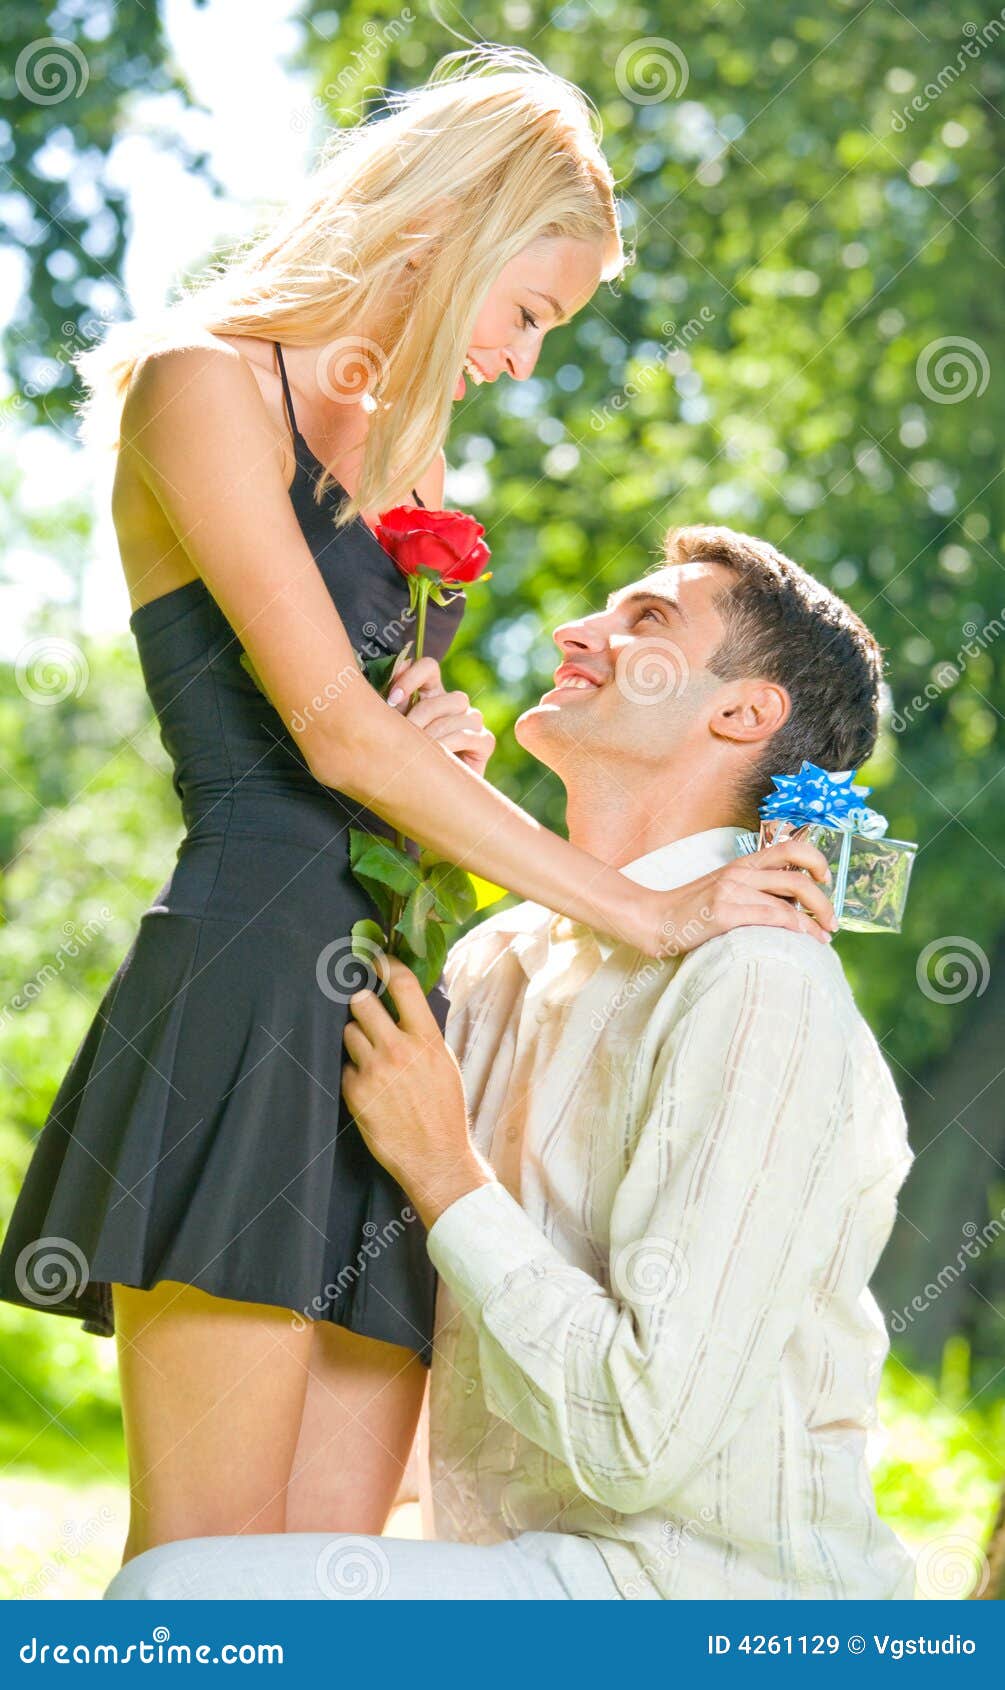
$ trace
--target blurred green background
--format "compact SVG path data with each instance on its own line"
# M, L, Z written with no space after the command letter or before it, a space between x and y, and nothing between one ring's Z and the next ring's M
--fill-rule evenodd
M177 808L127 632L124 594L109 625L93 615L94 588L115 570L102 481L74 444L72 354L157 291L149 270L130 283L130 253L172 200L203 182L206 238L173 253L166 283L253 226L256 188L228 189L224 142L276 92L284 141L298 136L307 162L328 126L379 110L379 89L419 83L442 54L481 37L527 48L586 89L599 109L635 260L623 280L547 341L534 379L473 392L455 409L447 498L483 519L494 554L492 587L473 597L450 677L476 698L500 738L494 779L546 821L562 823L560 790L514 747L508 728L552 672L548 630L653 563L669 522L722 521L768 538L846 596L888 651L889 721L866 778L896 837L921 841L903 935L839 940L841 957L902 1090L917 1158L875 1289L893 1340L875 1482L884 1516L922 1553L926 1594L955 1597L985 1583L982 1557L1005 1470L1005 1140L1001 1029L1005 1012L1002 473L1000 297L1005 25L973 23L966 3L694 1L687 9L596 0L396 7L388 0L334 6L270 3L249 32L247 7L125 3L22 9L3 72L0 270L8 295L0 467L4 647L0 683L2 909L0 1219L6 1216L57 1085L180 835ZM64 1319L0 1308L0 1577L9 1596L97 1594L118 1561L126 1515L113 1346ZM223 44L242 66L227 104L199 94L197 71ZM59 37L66 85L33 80L32 48Z

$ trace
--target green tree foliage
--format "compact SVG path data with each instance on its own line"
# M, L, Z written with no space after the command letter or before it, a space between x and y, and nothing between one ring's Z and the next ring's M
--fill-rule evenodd
M57 4L44 7L18 0L4 6L4 52L0 80L0 153L4 182L0 208L0 244L22 257L25 286L4 336L4 354L16 388L5 409L16 411L22 422L42 421L66 429L74 391L71 355L100 336L106 323L128 313L120 284L127 237L127 188L108 168L108 157L138 95L171 95L188 104L187 88L167 58L160 9L141 0L118 0L118 4ZM182 148L191 169L204 171L207 163L201 151Z

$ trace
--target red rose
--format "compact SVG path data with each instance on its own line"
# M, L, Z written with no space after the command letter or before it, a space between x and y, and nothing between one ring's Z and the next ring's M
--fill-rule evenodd
M473 582L481 575L491 555L483 537L485 527L469 515L457 510L434 510L413 505L400 505L381 515L376 531L377 538L404 576L417 576L423 571L435 572L443 583L456 585Z

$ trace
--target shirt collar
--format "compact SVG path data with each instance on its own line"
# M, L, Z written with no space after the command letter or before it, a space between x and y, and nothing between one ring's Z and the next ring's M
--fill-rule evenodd
M743 830L738 824L704 830L668 843L621 867L620 872L639 885L656 890L670 890L695 880L736 858L738 836ZM605 962L616 947L616 942L567 917L558 915L539 903L526 901L494 918L496 931L513 936L513 948L529 976L540 965L542 947L533 941L547 938L552 943L578 938L591 940Z

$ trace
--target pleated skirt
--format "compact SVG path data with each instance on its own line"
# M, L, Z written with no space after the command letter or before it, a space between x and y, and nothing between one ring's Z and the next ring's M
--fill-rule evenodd
M21 1305L79 1318L90 1333L113 1333L112 1284L148 1288L172 1280L224 1298L283 1307L304 1321L324 1320L412 1349L431 1361L436 1275L425 1248L425 1231L403 1191L370 1153L340 1095L348 998L374 978L350 954L350 926L373 910L348 871L344 844L332 850L232 835L184 842L175 874L145 914L64 1077L38 1141L0 1253L0 1298ZM448 1001L437 987L429 1000L442 1029Z

